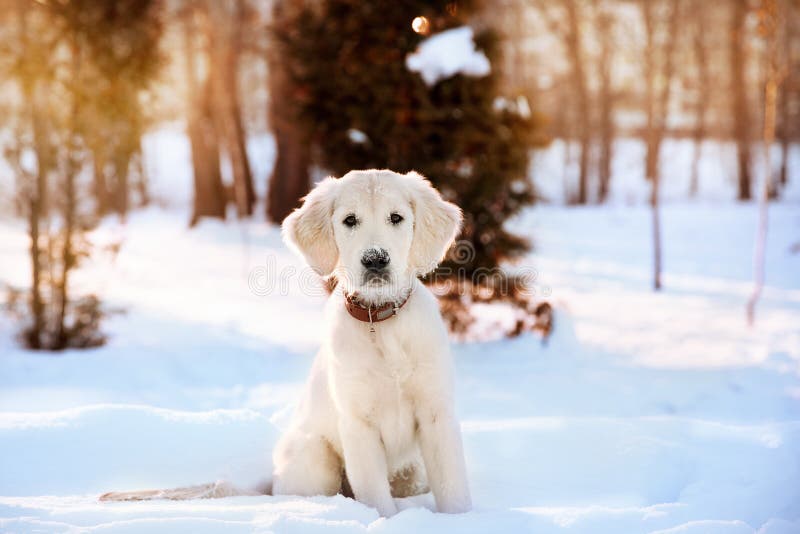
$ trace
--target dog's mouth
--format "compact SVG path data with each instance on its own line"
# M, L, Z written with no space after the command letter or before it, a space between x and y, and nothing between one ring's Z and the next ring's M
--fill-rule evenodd
M378 271L368 270L363 273L362 280L362 284L370 286L381 286L385 285L391 281L391 277L390 273L383 271Z

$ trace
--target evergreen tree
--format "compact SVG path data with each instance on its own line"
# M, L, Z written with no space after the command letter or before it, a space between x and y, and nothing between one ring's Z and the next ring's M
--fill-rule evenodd
M306 137L314 142L313 163L339 176L352 169L387 168L400 172L415 170L428 177L444 196L464 209L465 221L462 237L475 248L457 258L452 256L444 267L456 268L469 277L478 269L496 269L504 260L520 256L530 247L527 240L504 229L504 222L535 199L532 183L526 178L530 148L540 139L540 120L528 113L521 113L499 97L499 36L492 29L476 29L475 46L487 56L493 68L489 75L480 77L457 74L428 87L419 74L406 68L406 57L414 52L428 33L433 34L478 21L479 7L474 1L448 1L364 2L360 0L328 0L305 3L284 11L274 26L276 59L287 71L296 118ZM419 16L418 25L415 32L411 22Z

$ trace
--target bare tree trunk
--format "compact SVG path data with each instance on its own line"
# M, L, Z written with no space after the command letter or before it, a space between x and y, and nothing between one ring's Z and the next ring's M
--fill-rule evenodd
M43 156L44 144L41 128L41 120L38 115L34 101L35 95L30 93L31 121L34 133L35 150L37 161L36 186L28 201L28 217L30 244L29 254L31 259L32 277L30 300L30 306L33 322L31 330L28 334L28 345L33 349L39 349L42 345L41 336L45 328L44 305L41 294L42 266L40 243L41 236L40 221L45 210L47 165Z
M699 164L702 157L702 145L704 136L701 128L699 126L695 128L693 137L694 139L693 153L691 165L690 177L689 196L693 197L697 196L699 189Z
M213 124L210 101L210 87L205 87L195 102L194 108L190 113L189 135L192 151L195 190L192 215L190 225L195 225L202 217L225 219L227 199L221 176L217 137Z
M573 144L569 135L566 135L564 142L564 155L562 167L563 170L562 175L562 182L564 190L564 195L565 201L569 204L573 203L573 192L569 186L570 178L568 170L573 160L572 150ZM564 131L568 132L570 127L566 126Z
M781 157L778 183L781 190L788 184L788 164L790 144L794 128L792 126L798 122L791 109L790 100L792 93L790 87L796 87L795 77L797 73L793 69L794 62L792 44L797 26L787 20L782 38L783 56L786 63L786 77L780 85L778 94L780 125L778 134L780 139ZM787 18L791 17L791 13L786 13Z
M309 144L295 124L293 113L291 87L283 64L270 61L271 56L267 53L267 65L269 73L269 119L277 145L277 155L275 165L269 183L266 207L268 220L279 223L298 206L301 198L308 193L310 186L309 166L310 162L310 149ZM280 2L275 7L275 18L278 24L284 10L292 7Z
M649 128L650 132L648 136L646 160L646 171L648 180L651 182L651 194L650 199L653 240L653 288L657 291L661 289L662 285L661 279L662 265L662 250L660 220L660 185L659 156L661 141L661 136L657 133L655 128Z
M186 18L184 25L184 41L186 57L186 76L189 95L188 132L191 148L194 179L194 191L193 210L190 225L194 225L203 217L225 219L226 196L221 177L217 137L213 124L211 109L211 94L210 79L207 75L203 81L198 81L194 41L193 37L196 30L192 20L194 15L191 11L185 14Z
M114 204L115 210L124 221L129 207L129 188L128 179L131 154L124 150L117 149L115 155L116 181L114 195Z
M766 77L764 91L764 117L762 137L763 145L763 176L759 196L759 215L754 254L754 289L747 303L747 319L750 326L754 325L755 317L755 308L763 288L765 273L766 240L768 227L768 203L772 178L772 168L770 154L770 150L775 137L775 131L777 104L777 95L781 79L781 70L779 66L776 47L777 36L782 19L776 0L761 0L761 29L766 41L765 53L766 57Z
M33 349L41 349L41 336L44 325L44 309L41 294L41 254L39 245L40 235L39 222L41 214L41 204L39 194L31 195L29 203L28 221L29 225L30 247L29 251L32 269L32 279L30 305L33 322L31 329L27 336L28 346Z
M28 110L28 117L33 135L34 151L37 162L35 181L35 187L29 189L28 203L28 230L30 241L29 253L30 257L32 278L29 303L32 317L32 327L27 333L27 343L30 348L37 349L42 348L42 334L45 328L44 305L41 294L42 272L42 263L40 243L41 236L40 223L46 207L46 176L50 165L48 159L49 149L46 145L46 141L42 117L39 108L39 88L34 76L27 76L22 85L22 91ZM17 2L21 43L24 58L30 46L30 40L26 7L21 2Z
M790 146L788 134L781 137L781 158L779 174L779 183L781 188L785 188L788 183L788 158Z
M105 174L106 160L103 147L94 147L92 151L93 157L93 190L95 198L95 212L98 217L108 214L110 206L110 195Z
M274 130L277 146L277 156L274 170L270 182L267 207L267 213L269 220L279 223L298 206L301 198L308 193L310 182L308 170L308 163L310 158L309 149L307 145L294 128L275 126Z
M694 144L694 152L692 160L689 192L689 196L696 196L699 190L699 164L702 154L702 145L706 132L706 109L708 104L710 83L709 76L706 31L707 33L706 5L701 2L695 5L695 21L693 47L697 70L697 94L694 111L695 119L695 127L693 132Z
M654 270L653 287L655 291L659 291L662 287L661 272L662 274L662 252L661 237L660 214L658 191L657 187L654 186L651 199L651 207L653 239L654 249L653 264Z
M734 135L737 145L738 181L738 200L751 200L750 142L750 133L751 126L746 88L745 65L746 56L744 35L746 30L747 0L732 0L733 14L731 21L730 39L731 85L733 107L732 112L734 123Z
M139 202L141 206L148 206L150 203L150 198L148 184L148 180L143 151L140 143L140 146L132 156L132 164L135 170L136 180L134 185L139 197Z
M68 336L66 329L66 315L69 304L69 272L75 264L75 259L72 240L74 231L74 219L76 203L75 186L75 176L78 169L72 168L67 168L65 178L65 194L63 210L64 224L61 260L62 264L61 275L57 285L59 307L57 317L57 332L54 350L59 350L66 347ZM77 150L74 144L70 147L70 151ZM71 167L75 164L71 161L68 166Z
M788 164L790 144L790 136L786 125L782 130L780 139L781 153L781 157L778 182L781 189L786 187L788 183ZM788 118L788 108L782 104L781 109L782 120L786 121Z
M653 239L653 287L657 292L662 286L661 276L662 266L662 253L659 205L660 174L659 165L661 143L666 129L666 121L669 106L674 65L673 53L678 36L679 18L680 13L678 0L670 0L665 43L659 47L656 42L657 22L653 3L649 0L642 0L642 10L647 38L644 62L644 71L646 80L647 110L647 124L646 139L647 151L645 165L646 177L652 184L650 203L652 211ZM661 57L661 65L657 64L657 57Z
M761 294L764 282L766 239L768 224L768 203L770 192L771 170L770 148L774 137L776 89L777 84L774 76L767 80L765 91L765 120L763 136L764 142L764 172L759 195L759 210L758 223L754 255L754 288L747 304L747 316L748 324L752 326L755 320L755 307Z
M239 218L252 215L256 199L251 170L247 156L245 132L242 122L238 91L238 69L241 46L238 30L239 24L244 16L245 7L242 0L237 0L234 7L234 13L228 13L229 6L225 3L211 0L210 5L214 24L209 25L211 37L210 64L210 74L213 89L214 113L232 168L235 201Z
M595 0L595 9L600 11L597 15L597 25L600 42L600 52L598 68L600 85L598 106L599 110L599 127L600 149L598 165L598 201L602 203L606 200L610 188L611 174L611 166L613 158L613 144L615 135L613 118L615 97L613 93L611 69L613 49L613 18L611 14L605 11L603 6Z
M80 147L76 144L79 107L79 101L76 94L73 99L68 131L67 148L68 152L64 180L64 197L62 207L63 224L64 222L61 255L61 274L56 289L58 293L58 309L56 323L57 331L55 343L52 349L59 350L66 348L69 336L67 332L66 319L67 310L69 306L69 273L76 263L76 258L73 248L73 237L75 226L75 217L77 200L76 195L76 177L79 171L80 164L78 158ZM71 44L72 64L72 79L76 84L81 82L81 70L82 60L80 46L73 35Z
M654 27L655 23L651 3L647 0L642 0L642 9L647 39L644 56L644 69L646 88L646 105L647 123L645 135L646 140L645 175L646 179L651 182L651 204L653 247L653 284L655 290L659 290L661 286L661 256L660 219L658 211L658 154L660 147L660 141L657 135L656 114L656 67Z
M590 110L588 89L585 75L581 33L581 20L575 0L563 0L567 15L567 30L565 36L565 42L571 65L571 76L577 99L579 129L578 138L580 145L578 195L577 204L586 204L588 200L588 177L591 140Z

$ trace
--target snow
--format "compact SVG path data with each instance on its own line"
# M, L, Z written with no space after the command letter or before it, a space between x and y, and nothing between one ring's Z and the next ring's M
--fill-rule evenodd
M523 95L519 95L516 99L512 100L501 96L496 97L493 103L493 110L496 112L506 111L517 114L521 117L527 119L531 117L531 110L527 98Z
M476 50L473 38L473 29L467 26L463 26L441 32L431 36L422 41L415 52L406 56L406 66L410 71L419 73L428 87L433 86L440 81L451 77L459 73L467 76L482 77L490 73L491 67L488 59L483 52Z
M347 131L348 139L354 144L366 144L369 140L368 136L363 131L353 128L352 128Z
M733 185L704 178L709 188L692 203L668 196L662 211L665 290L657 295L650 290L650 212L639 201L581 208L545 204L524 212L509 225L533 239L535 250L520 265L537 269L537 284L549 291L556 310L556 330L546 345L533 336L479 343L455 343L457 395L475 511L454 516L433 513L430 495L401 501L402 512L389 520L349 498L247 496L180 502L99 503L96 497L104 491L170 487L224 480L246 489L268 480L272 447L289 418L319 341L323 290L281 242L278 229L261 221L204 222L189 231L187 207L181 203L134 212L124 226L110 217L89 236L98 245L121 242L117 256L101 250L74 276L77 289L100 292L108 306L122 310L107 321L108 346L53 355L25 352L13 341L14 325L0 317L0 532L316 532L456 532L786 534L800 531L800 255L789 251L800 239L800 210L794 199L770 205L766 285L753 328L746 327L744 306L751 287L756 205L725 201ZM28 271L23 223L0 215L0 283L25 284ZM188 186L180 167L180 139L159 133L170 153L158 155L155 190L166 192ZM616 186L634 191L636 176L629 170ZM268 162L271 144L265 140L253 159Z
M191 149L188 138L183 134L185 127L181 122L163 125L156 130L145 135L142 140L145 168L148 176L151 196L159 203L177 207L190 206L192 201L193 181L191 170ZM276 150L273 135L261 133L248 138L247 149L251 169L257 194L263 198L266 191L266 184L274 165ZM232 179L229 159L223 158L223 177L229 184Z

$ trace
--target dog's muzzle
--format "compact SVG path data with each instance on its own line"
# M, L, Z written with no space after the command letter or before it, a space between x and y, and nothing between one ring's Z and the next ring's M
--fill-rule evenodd
M382 284L390 281L390 274L388 268L390 261L389 253L385 249L379 248L371 248L364 251L361 259L361 263L364 268L363 281L366 284Z

